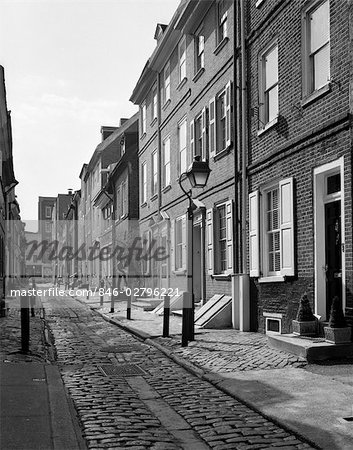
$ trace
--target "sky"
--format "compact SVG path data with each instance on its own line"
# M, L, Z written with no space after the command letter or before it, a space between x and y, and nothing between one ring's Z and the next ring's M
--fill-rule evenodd
M80 188L79 174L84 163L88 163L96 147L101 141L100 129L101 125L118 126L120 118L131 117L138 109L129 99L144 66L156 45L154 34L157 23L169 23L180 1L178 0L0 0L0 65L4 66L8 109L11 110L15 177L19 182L16 192L23 220L37 220L38 196L55 196L71 188L75 190Z

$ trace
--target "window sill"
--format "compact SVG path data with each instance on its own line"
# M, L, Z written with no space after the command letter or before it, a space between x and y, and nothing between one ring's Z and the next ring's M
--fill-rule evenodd
M280 275L276 275L278 276L270 276L259 278L258 281L260 283L270 283L279 282L283 282L285 281L285 277Z
M229 41L229 38L227 37L225 37L217 46L214 51L214 54L217 55L219 54L217 53L221 53L220 52L225 46Z
M258 130L258 131L257 135L260 136L266 132L268 130L274 126L278 123L278 116L270 122L267 123L262 129Z
M155 117L150 124L151 128L152 127L156 124L157 120L157 117Z
M167 110L167 108L170 104L171 103L171 99L168 99L164 104L162 108L163 112L166 108Z
M231 279L231 275L229 274L213 274L215 275L211 275L211 278L216 280L219 281L230 281Z
M186 84L187 80L187 79L185 76L179 83L176 89L179 90L181 90L184 85Z
M145 132L141 135L140 140L143 140L146 136L146 132Z
M205 71L205 70L203 67L199 69L194 76L192 80L193 82L197 82L200 77L202 76Z
M147 202L145 202L141 204L140 207L143 208L147 206Z
M217 161L221 159L225 156L229 154L232 147L232 142L230 145L218 153L217 152L213 158L214 161Z
M304 107L310 104L327 93L331 91L331 85L329 81L328 83L319 89L310 94L304 98L301 102L301 106Z
M173 273L176 276L185 276L187 273L188 272L184 269L176 269L178 270L174 270Z
M171 185L170 184L166 186L162 189L163 194L164 193L167 192L171 189Z
M150 199L151 203L152 202L158 198L158 194L157 193L153 195Z

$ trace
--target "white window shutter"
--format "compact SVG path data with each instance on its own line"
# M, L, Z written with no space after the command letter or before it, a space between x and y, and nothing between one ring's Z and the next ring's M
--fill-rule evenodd
M195 156L195 127L194 120L191 120L190 125L190 153L191 161L193 161Z
M226 237L227 259L227 273L233 273L234 256L233 247L233 238L234 234L233 223L233 201L231 200L226 203Z
M280 196L280 238L281 260L281 275L285 276L294 276L295 272L294 261L294 217L293 210L294 212L293 203L293 177L282 180L279 184Z
M175 270L175 220L171 220L170 223L170 242L169 247L170 253L169 251L170 263L170 267L172 272L176 271Z
M249 195L249 263L250 277L260 277L260 260L259 237L260 232L259 225L259 191L255 191Z
M213 273L214 275L214 241L213 220L213 209L211 208L206 211L206 219L207 241L207 262L208 274L212 275Z
M209 105L209 148L210 158L215 156L216 150L216 101L215 97L210 100Z
M186 215L182 217L182 269L185 270L186 270L187 266L187 260L186 262L187 256L187 217Z
M206 107L204 107L202 111L201 119L202 121L202 129L201 133L202 147L202 153L201 157L203 161L206 161L208 159L207 156L207 132L206 111Z
M226 86L226 96L225 94L226 100L226 145L227 147L231 145L231 94L231 81L229 81Z

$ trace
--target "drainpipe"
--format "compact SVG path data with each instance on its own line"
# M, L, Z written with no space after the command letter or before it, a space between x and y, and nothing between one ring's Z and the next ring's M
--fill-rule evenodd
M245 5L245 0L240 0L240 30L241 64L241 141L241 174L242 178L241 209L241 240L242 258L241 265L242 273L245 274L247 265L247 248L246 235L247 191L247 176L246 172L247 160L247 137L248 133L247 126L247 94L246 71L246 57L245 34L245 13L244 9Z

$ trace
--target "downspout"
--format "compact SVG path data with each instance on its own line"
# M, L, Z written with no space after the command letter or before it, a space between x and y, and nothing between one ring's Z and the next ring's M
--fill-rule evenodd
M247 199L247 176L246 172L247 164L247 136L248 132L247 127L247 94L246 71L246 55L245 32L246 25L245 24L245 13L244 8L245 4L245 0L240 0L240 28L241 74L241 151L241 174L242 178L241 209L241 245L242 253L241 270L244 275L247 269L247 252L246 229Z
M234 275L239 273L240 259L240 239L239 208L239 158L238 151L240 148L240 138L239 134L240 126L240 121L238 112L240 111L239 92L238 80L237 76L239 72L239 59L238 44L239 40L237 30L238 30L237 21L238 14L237 13L237 3L234 3L233 8L233 21L234 25L233 27L234 31L233 38L233 101L234 105L233 110L233 120L234 154L234 194L235 206L234 210L235 214L235 221L234 219L235 227L234 252L235 256L233 260L235 265L233 271Z

